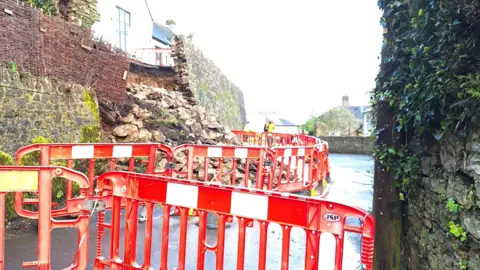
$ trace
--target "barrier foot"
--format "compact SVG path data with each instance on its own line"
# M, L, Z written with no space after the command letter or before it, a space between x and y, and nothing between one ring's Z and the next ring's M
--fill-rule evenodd
M310 197L311 193L311 191L309 190L302 190L298 191L294 191L290 193L297 195Z
M212 230L218 230L218 217L216 214L208 213L207 216L206 220L207 224L206 225L207 229ZM225 228L230 228L231 226L231 224L230 223L226 223L225 226ZM195 223L196 226L199 226L199 221L198 219Z

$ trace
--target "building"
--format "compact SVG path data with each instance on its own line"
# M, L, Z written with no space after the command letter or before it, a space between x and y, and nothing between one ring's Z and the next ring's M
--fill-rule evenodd
M361 130L358 130L357 134L358 133L362 134L364 136L369 136L371 132L372 127L371 123L369 119L370 107L368 106L350 106L349 100L349 96L343 96L342 99L342 106L352 112L353 115L360 120L361 120Z
M257 132L263 132L263 128L265 124L268 120L272 120L275 125L275 132L279 133L292 134L296 134L300 133L299 127L303 125L297 125L286 119L279 116L274 112L259 112L261 113L249 114L247 117L253 130Z
M100 15L100 21L96 22L92 27L94 38L113 45L118 48L124 51L134 59L147 64L163 66L173 66L173 60L171 56L171 42L172 38L175 34L171 27L154 22L151 12L146 1L116 0L103 0L97 2L97 10Z

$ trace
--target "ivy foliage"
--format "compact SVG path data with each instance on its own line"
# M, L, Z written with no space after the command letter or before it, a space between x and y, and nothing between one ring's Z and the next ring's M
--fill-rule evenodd
M378 5L384 12L381 23L384 28L384 36L382 60L382 67L376 79L377 84L371 96L373 106L385 101L395 116L388 127L379 127L376 136L386 128L395 128L405 136L406 144L399 149L389 148L381 145L376 148L376 158L388 168L394 168L397 181L404 184L420 177L419 163L420 157L416 155L411 144L412 138L440 141L447 131L462 137L467 136L469 125L480 125L480 2L475 0L379 0Z
M31 5L36 7L42 10L43 13L49 15L57 15L58 11L58 1L48 0L23 0L26 2Z

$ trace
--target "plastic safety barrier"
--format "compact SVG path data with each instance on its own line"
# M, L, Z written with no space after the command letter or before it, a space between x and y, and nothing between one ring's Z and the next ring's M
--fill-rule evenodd
M172 150L167 146L160 144L146 143L148 144L35 144L24 147L17 151L15 157L16 163L19 164L21 159L28 154L39 152L40 158L40 166L47 166L51 165L52 161L67 161L67 167L73 168L74 161L85 160L88 162L88 178L91 184L88 196L94 196L95 179L96 177L94 173L96 161L101 160L108 160L110 171L114 171L116 166L117 159L129 159L128 171L134 171L136 159L141 158L146 158L140 162L146 165L146 174L153 174L170 175L171 171L167 168L164 172L155 172L155 161L159 151L163 153L169 163L172 158ZM67 181L65 194L66 204L65 208L52 210L52 216L56 217L61 216L76 215L80 213L79 209L84 204L84 198L74 198L72 192L72 182ZM35 218L36 212L24 209L24 205L38 205L39 200L36 198L24 198L22 191L15 194L15 209L18 215L29 218Z
M261 134L255 132L245 131L232 131L242 142L252 146L260 146L262 145L261 140Z
M261 133L235 130L231 132L233 132L243 143L254 146L272 147L289 146L311 146L326 143L326 142L312 136L301 134L294 134L272 133L265 132Z
M263 132L265 133L260 133L234 130L233 133L244 143L252 146L273 147L278 146L282 146L295 145L295 139L296 135L291 134L273 133Z
M155 204L161 205L164 213L168 213L172 206L180 210L177 263L176 269L183 270L192 267L192 262L187 255L188 209L193 208L198 219L198 231L196 252L197 256L193 261L198 269L206 269L206 252L212 252L215 256L215 269L244 269L247 262L246 246L254 245L253 241L246 242L247 236L252 227L259 228L258 243L258 269L267 269L267 261L280 261L281 269L288 269L290 265L291 233L296 229L304 230L305 236L303 261L305 269L322 269L319 264L321 236L325 233L335 236L335 250L334 269L341 270L342 266L345 232L361 233L361 261L367 270L372 269L375 222L374 218L364 210L328 201L262 191L242 188L222 187L213 184L124 172L109 172L100 176L99 181L111 181L113 185L112 223L104 225L111 227L110 254L105 256L99 247L93 269L167 269L171 268L169 239L172 235L169 215L162 215L160 258L151 256L154 230L154 220L153 211ZM144 202L147 206L147 218L143 243L143 263L139 264L137 258L137 211L139 202ZM226 248L226 228L228 223L238 223L237 250L232 252L236 258L236 266L226 266L225 253L233 250ZM267 252L267 244L270 237L269 227L275 224L281 225L281 253L273 258L266 259L271 253ZM207 214L212 214L218 216L217 244L208 246L206 237ZM124 227L121 221L121 198L127 198ZM361 225L347 225L347 216L361 220ZM188 246L189 253L195 247ZM155 260L160 260L160 267L156 264ZM303 249L296 249L295 252L302 252ZM276 247L268 246L269 250Z
M172 172L172 176L177 177L185 177L189 180L194 180L208 182L225 182L232 186L236 186L238 180L242 183L244 187L250 187L249 180L253 180L251 175L254 175L257 189L263 189L265 182L271 181L271 169L274 153L270 150L265 148L257 147L225 146L193 145L182 145L173 150L174 157L181 155L185 155L187 160L186 172L180 172L176 171ZM243 169L243 173L237 171L240 165Z
M39 211L35 214L35 218L38 219L38 257L37 261L23 262L22 268L35 268L39 270L50 270L51 254L51 230L59 228L77 228L79 237L78 240L78 249L76 253L72 264L68 269L86 269L87 265L88 247L88 239L89 211L80 208L78 216L75 220L53 220L51 211L52 203L52 183L54 178L59 177L65 178L68 181L72 181L79 185L82 194L88 193L89 189L89 183L87 177L83 174L66 168L54 167L0 166L0 270L4 270L5 266L5 258L4 254L5 248L5 197L8 192L38 192L39 196Z
M275 133L271 133L265 132L261 134L261 140L262 144L261 146L269 147L269 148L273 147L284 146L290 146L295 144L295 135L289 134Z
M321 167L322 154L321 150L315 146L302 146L298 147L278 147L271 149L275 153L274 172L275 170L274 180L269 182L269 185L276 183L278 191L285 192L304 190L309 190L317 186L322 181L326 174L322 165ZM269 190L271 190L272 186L269 186Z

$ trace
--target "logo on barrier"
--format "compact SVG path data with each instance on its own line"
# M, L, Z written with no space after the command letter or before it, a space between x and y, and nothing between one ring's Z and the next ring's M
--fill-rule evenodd
M327 213L323 215L323 218L327 221L333 222L337 222L340 221L340 216L336 214L332 213Z

